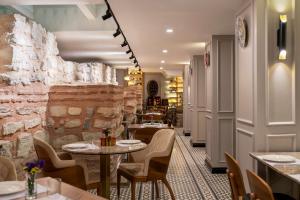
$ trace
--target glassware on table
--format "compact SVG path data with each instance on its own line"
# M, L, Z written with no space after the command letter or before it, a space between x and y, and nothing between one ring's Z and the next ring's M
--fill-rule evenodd
M26 183L25 188L26 190L25 199L28 200L36 199L37 197L37 187L36 178L36 174L28 173L26 173L26 180L25 185Z
M60 178L49 178L47 181L47 195L50 195L58 193L59 195L61 192L61 185L62 179Z

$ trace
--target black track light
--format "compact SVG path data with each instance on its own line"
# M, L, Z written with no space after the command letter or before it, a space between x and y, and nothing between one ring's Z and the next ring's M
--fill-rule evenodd
M128 54L132 52L130 48L127 52L126 50L126 54Z
M136 57L132 54L129 58L130 59L134 59Z
M137 62L136 58L134 61L135 65Z
M124 47L128 45L127 41L125 40L121 45L121 47Z
M105 20L110 19L108 18L112 17L112 14L110 10L108 9L106 12L106 14L102 16L102 19Z
M115 37L116 37L121 34L121 31L119 27L113 35Z
M135 66L135 67L139 67L139 66L138 62Z

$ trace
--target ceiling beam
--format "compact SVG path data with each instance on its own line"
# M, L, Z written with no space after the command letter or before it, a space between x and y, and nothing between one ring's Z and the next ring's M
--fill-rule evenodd
M15 5L11 5L13 6L9 6L14 9L20 13L31 19L33 19L33 6L29 6Z
M104 2L104 0L50 0L52 1L46 0L25 0L27 1L21 0L2 0L1 3L1 5L68 5L85 4L103 4Z
M91 20L95 20L96 18L94 14L88 6L83 4L77 4L77 6L85 16L87 19Z

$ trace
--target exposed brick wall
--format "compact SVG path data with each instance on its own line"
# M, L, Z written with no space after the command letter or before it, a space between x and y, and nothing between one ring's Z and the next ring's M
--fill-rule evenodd
M127 119L127 120L132 121L135 119L135 115L137 110L139 109L140 111L142 108L142 87L140 86L128 86L124 88L124 114Z
M100 63L75 63L63 60L59 55L54 34L48 32L40 25L20 15L0 15L0 145L2 145L1 154L13 159L16 165L19 178L23 177L22 168L27 161L37 158L33 148L32 136L36 135L49 142L58 150L62 144L80 140L98 139L103 128L113 128L114 132L119 133L122 118L123 106L123 88L117 86L115 70Z
M5 150L5 155L13 159L14 157L18 171L21 172L23 164L27 161L35 157L35 155L32 144L32 139L31 135L37 135L46 139L48 134L45 130L45 114L47 109L48 93L48 87L40 83L36 83L30 86L21 86L23 85L14 86L0 85L0 133L1 131L0 140L0 145L2 145Z
M59 149L61 145L69 140L81 140L89 137L93 137L93 133L98 136L100 131L101 133L103 128L112 128L114 131L120 127L123 115L122 116L123 98L123 88L118 86L106 85L99 86L99 85L83 85L79 86L52 86L49 92L49 99L47 107L47 114L46 112L48 129L50 133L50 138L54 147ZM64 137L61 137L63 133Z

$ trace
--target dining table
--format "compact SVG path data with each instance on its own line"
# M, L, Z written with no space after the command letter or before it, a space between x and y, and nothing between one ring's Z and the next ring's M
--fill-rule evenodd
M39 178L36 180L38 185L38 188L41 188L41 191L37 193L37 198L40 199L52 199L56 197L57 198L62 199L83 200L104 200L107 198L100 197L96 195L90 193L86 191L73 186L63 182L61 182L60 188L60 192L56 194L48 196L47 192L48 184L49 179L53 179L50 177L42 177L44 178ZM0 196L0 199L6 199L24 200L25 198L25 192L11 194L7 196ZM21 183L25 185L25 181L17 181Z
M118 141L117 140L116 145L110 146L101 146L101 145L100 141L92 141L92 143L86 142L80 142L80 144L83 143L88 145L87 148L67 148L70 144L62 146L62 150L71 154L88 155L99 155L100 157L100 195L105 198L109 199L110 197L110 164L111 160L110 156L112 155L119 154L125 154L143 150L148 146L145 143L141 142L133 144L122 144ZM79 144L78 141L77 143L73 143L75 144Z
M169 126L168 124L158 123L143 123L141 124L129 124L128 127L128 131L133 131L137 129L150 128L165 129L174 129L173 125Z
M258 173L258 175L267 180L267 182L269 181L270 177L270 172L272 171L278 174L283 177L297 186L296 196L300 199L300 152L252 152L248 154L253 158L253 159L257 161L257 166L256 166ZM287 184L283 183L281 183L282 187L283 187Z

